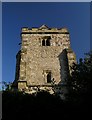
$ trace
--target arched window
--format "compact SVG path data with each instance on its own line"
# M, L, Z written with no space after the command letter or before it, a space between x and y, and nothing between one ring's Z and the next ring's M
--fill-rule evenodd
M50 72L48 73L47 74L47 83L51 83L51 72Z
M50 39L47 39L46 42L46 46L50 46Z
M42 46L45 46L45 40L42 40Z

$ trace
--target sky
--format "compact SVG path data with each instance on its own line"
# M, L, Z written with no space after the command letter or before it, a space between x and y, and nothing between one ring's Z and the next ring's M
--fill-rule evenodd
M27 3L19 2L10 3L5 2L2 6L2 80L8 82L13 82L15 78L16 59L16 55L19 50L20 50L20 46L18 45L21 41L20 32L21 34L21 28L24 27L30 27L28 28L35 27L39 27L44 24L51 28L54 27L58 28L67 27L69 31L70 35L71 46L76 55L77 59L77 60L82 57L83 58L84 57L84 53L88 52L90 49L90 3L86 2L73 3L69 2L63 3L65 2L50 2L44 3L38 2L33 3L31 2Z

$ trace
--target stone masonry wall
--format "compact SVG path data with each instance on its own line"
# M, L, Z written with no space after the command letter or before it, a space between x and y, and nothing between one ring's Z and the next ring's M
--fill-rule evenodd
M51 72L51 79L54 80L54 84L58 84L65 80L67 76L68 72L68 67L70 71L70 65L72 65L72 62L75 61L75 55L73 51L71 50L69 33L67 29L66 28L58 29L55 28L49 29L45 26L44 25L39 28L30 29L26 28L22 28L21 39L22 39L21 50L20 49L21 53L20 54L21 58L19 62L19 70L17 69L19 77L19 80L17 76L18 85L18 89L26 88L26 85L29 92L32 89L27 87L30 86L35 85L33 86L42 85L51 85L51 83L48 83L47 80L47 76L48 72ZM47 40L49 37L50 45L43 45L45 44L47 44ZM45 41L45 43L43 44L43 41ZM48 89L48 87L46 87L45 88ZM63 51L66 50L66 52ZM50 88L51 91L51 87L49 87ZM43 88L44 90L44 86Z
M61 79L60 76L60 66L59 55L63 50L64 49L69 47L70 46L69 35L65 34L40 34L42 35L36 34L23 34L22 37L22 52L23 50L25 51L21 53L21 57L20 74L20 79L25 80L27 80L27 83L28 85L33 84L31 85L40 84L47 84L47 80L46 82L44 71L49 70L52 72L52 78L54 78L55 82L58 83L59 83ZM50 39L51 46L42 46L42 41L44 37L49 36L51 37L51 41Z

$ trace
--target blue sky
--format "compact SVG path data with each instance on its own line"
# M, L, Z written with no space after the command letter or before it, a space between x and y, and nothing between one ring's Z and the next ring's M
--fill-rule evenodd
M67 2L66 3L58 2L52 3L54 2L44 3L46 2L42 3L41 2L37 3L38 2L32 3L33 2L26 3L20 2L10 3L4 2L2 8L3 8L2 15L2 37L3 35L2 44L3 49L2 60L3 60L2 63L3 67L2 72L3 72L2 77L3 77L3 81L11 82L14 81L15 77L16 56L17 53L20 48L20 46L18 45L21 41L20 32L21 34L21 28L24 27L30 27L28 28L35 27L39 27L43 24L45 24L49 27L58 27L56 28L67 27L69 30L70 34L71 46L73 50L76 54L78 60L81 56L82 58L84 57L84 53L89 51L90 47L90 3L79 2L75 3Z

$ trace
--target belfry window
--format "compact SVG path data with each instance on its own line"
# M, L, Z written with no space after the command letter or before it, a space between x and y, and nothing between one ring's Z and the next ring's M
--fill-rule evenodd
M46 46L50 46L50 39L47 39L46 42Z
M51 37L49 36L45 36L42 41L42 46L50 46L50 41Z
M45 46L45 40L42 40L42 46Z

